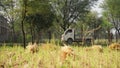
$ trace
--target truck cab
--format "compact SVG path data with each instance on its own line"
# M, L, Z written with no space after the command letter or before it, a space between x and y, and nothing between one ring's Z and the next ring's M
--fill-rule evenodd
M77 30L69 28L70 29L68 29L62 34L61 41L66 42L69 44L71 44L73 42L82 42L82 35L80 31L81 30ZM91 42L92 37L91 39L91 37L87 37L83 40Z
M74 41L74 29L68 29L62 34L61 41L62 41L66 42L71 43Z

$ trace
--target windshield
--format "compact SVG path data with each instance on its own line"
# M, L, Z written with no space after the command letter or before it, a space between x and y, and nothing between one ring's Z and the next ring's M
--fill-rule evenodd
M65 34L66 36L67 33L71 33L72 31L72 29L70 29L66 31Z

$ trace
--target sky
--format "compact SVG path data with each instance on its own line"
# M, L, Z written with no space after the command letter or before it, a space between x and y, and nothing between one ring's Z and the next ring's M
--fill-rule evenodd
M104 0L98 0L98 2L96 3L97 4L92 7L92 11L96 11L98 14L98 16L102 16L102 8L99 7L100 5L103 1Z

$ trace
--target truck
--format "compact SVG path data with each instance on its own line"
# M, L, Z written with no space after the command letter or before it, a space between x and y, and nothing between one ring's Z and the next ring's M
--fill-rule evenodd
M68 44L72 44L74 42L83 42L83 41L87 43L91 43L92 41L92 37L90 36L83 37L82 33L80 32L82 31L75 29L77 30L70 28L66 30L65 30L63 34L62 33L61 41L63 42L67 42Z

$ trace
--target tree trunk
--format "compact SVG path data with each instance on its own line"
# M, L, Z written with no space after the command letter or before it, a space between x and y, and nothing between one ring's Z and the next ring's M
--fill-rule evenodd
M50 44L51 36L51 31L48 31L49 42Z
M33 40L34 38L33 42L35 42L36 38L36 32L34 28L33 29Z
M110 44L112 41L110 30L109 28L107 29L108 33L108 43Z
M116 42L118 42L118 40L120 37L120 32L118 28L116 27L115 26L116 32L115 31L116 38Z
M34 43L33 38L33 29L32 24L31 22L30 27L31 37L32 45Z
M39 39L41 35L42 34L38 31L36 35L36 38L35 42L38 43L39 43Z
M116 38L116 42L118 42L118 38L117 31L115 33Z
M82 45L84 45L84 32L82 31L84 31L82 26L81 28L81 33L82 41Z
M26 41L25 36L26 38L24 28L24 17L21 23L22 27L22 28L23 40L23 44L25 50L26 45Z
M120 30L118 28L117 30L118 40L120 37Z
M26 16L26 12L27 0L23 0L23 4L22 15L22 19L21 24L23 37L23 45L25 50L26 44L26 39L24 38L26 38L25 34L24 25L24 21Z
M16 42L15 39L15 30L14 25L14 21L12 21L12 42Z

